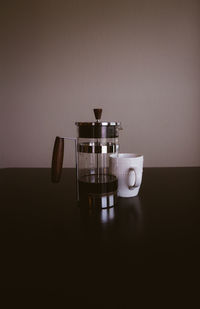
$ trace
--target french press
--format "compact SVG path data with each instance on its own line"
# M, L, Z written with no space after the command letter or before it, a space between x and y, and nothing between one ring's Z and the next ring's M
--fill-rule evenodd
M52 182L59 182L62 168L64 151L64 139L74 140L75 145L76 165L76 174L77 200L82 204L91 207L108 208L114 206L117 200L117 192L118 182L117 177L111 174L109 170L109 155L118 153L119 149L119 143L118 139L121 126L120 122L100 122L102 109L94 109L94 112L96 120L95 122L76 122L78 138L56 137L54 145L52 161Z

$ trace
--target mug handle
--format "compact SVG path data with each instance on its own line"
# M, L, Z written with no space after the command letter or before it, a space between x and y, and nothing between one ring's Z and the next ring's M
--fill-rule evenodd
M133 190L134 188L139 187L140 183L139 185L139 180L137 176L137 174L134 168L129 168L128 173L128 186L129 190ZM135 178L134 185L133 182L133 176Z

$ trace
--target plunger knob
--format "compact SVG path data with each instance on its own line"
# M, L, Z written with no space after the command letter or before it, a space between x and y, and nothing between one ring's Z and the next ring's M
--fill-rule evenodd
M95 116L95 117L98 122L101 118L102 113L102 109L93 109Z

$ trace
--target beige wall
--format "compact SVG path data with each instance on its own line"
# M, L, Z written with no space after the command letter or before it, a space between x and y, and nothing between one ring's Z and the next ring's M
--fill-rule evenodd
M101 1L89 0L75 1L19 1L9 1L1 11L1 78L0 143L0 167L50 167L52 148L55 136L76 136L74 121L90 121L94 119L91 111L93 107L103 107L103 120L121 121L124 129L121 133L121 152L142 152L145 157L145 166L200 166L200 55L200 40L199 29L200 13L198 0L172 0ZM65 166L73 166L73 145L68 142L66 149Z

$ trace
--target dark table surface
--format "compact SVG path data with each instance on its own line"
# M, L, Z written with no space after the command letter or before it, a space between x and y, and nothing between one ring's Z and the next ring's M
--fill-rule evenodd
M117 206L108 210L103 210L88 212L79 207L76 202L75 181L75 169L64 169L60 184L52 184L50 180L50 169L36 168L11 168L0 170L0 204L1 262L2 267L1 276L1 289L27 291L37 290L67 293L66 302L72 299L73 305L69 308L77 308L79 303L104 308L132 308L137 299L141 305L146 302L152 302L160 308L169 307L181 308L181 302L193 308L192 301L196 308L199 290L200 201L200 168L144 168L142 185L138 196L133 198L120 198Z

